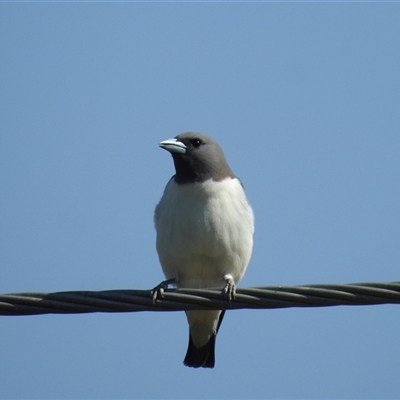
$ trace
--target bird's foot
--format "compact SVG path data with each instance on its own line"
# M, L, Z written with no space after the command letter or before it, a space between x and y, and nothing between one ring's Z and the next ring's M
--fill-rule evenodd
M167 289L170 284L174 284L178 281L174 278L171 279L168 279L163 281L155 287L154 287L150 293L150 297L152 298L154 305L158 297L163 298L164 296L164 290Z
M228 297L229 301L230 304L233 298L234 300L236 293L236 285L231 274L227 274L223 277L226 282L226 283L223 289L223 294Z

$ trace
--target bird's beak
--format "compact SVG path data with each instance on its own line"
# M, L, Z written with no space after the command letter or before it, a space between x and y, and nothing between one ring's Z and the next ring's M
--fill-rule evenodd
M186 154L187 146L182 142L174 138L170 139L168 139L160 142L159 145L162 148L172 153Z

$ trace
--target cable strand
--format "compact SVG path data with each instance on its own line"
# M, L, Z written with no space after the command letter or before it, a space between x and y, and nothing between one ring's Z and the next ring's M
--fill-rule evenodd
M71 291L48 293L24 293L4 294L0 295L0 315L15 315L62 314L106 312L173 311L204 309L265 309L299 307L314 307L395 304L400 304L400 282L390 282L386 283L328 284L319 284L292 286L272 286L241 288L237 288L235 299L230 302L228 298L224 297L220 289L168 289L164 291L163 297L158 297L154 304L151 295L151 290L116 290L94 291Z

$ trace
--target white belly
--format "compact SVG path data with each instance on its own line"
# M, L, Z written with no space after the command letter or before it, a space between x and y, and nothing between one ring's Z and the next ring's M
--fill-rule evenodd
M177 278L179 287L222 287L224 283L223 275L231 274L236 283L240 280L244 274L251 255L253 243L254 219L252 211L239 180L228 178L219 182L209 181L201 183L178 185L172 179L168 184L160 201L155 210L155 224L157 232L157 240L156 245L163 271L167 278Z

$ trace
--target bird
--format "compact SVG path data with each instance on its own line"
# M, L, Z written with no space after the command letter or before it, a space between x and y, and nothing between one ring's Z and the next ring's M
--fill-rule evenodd
M252 254L254 227L254 215L241 182L231 169L219 144L211 137L206 134L197 132L184 132L171 139L160 141L159 146L171 153L175 168L175 174L168 182L161 198L155 209L154 218L156 233L156 249L166 279L152 291L156 295L170 284L174 284L177 288L222 288L222 293L231 299L235 297L236 284L244 275ZM215 344L216 336L226 310L187 310L186 314L189 326L189 343L183 365L195 368L215 368Z

